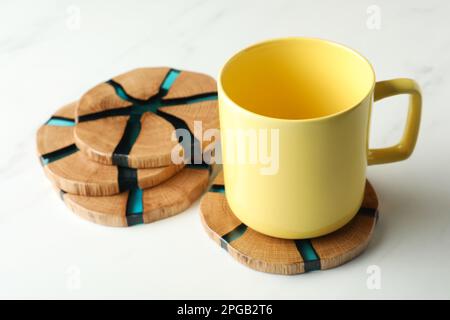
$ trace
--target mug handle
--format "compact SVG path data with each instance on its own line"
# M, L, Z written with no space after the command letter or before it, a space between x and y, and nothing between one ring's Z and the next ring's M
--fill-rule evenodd
M413 152L417 139L419 130L422 104L422 97L419 85L413 79L399 78L400 79L395 79L377 82L375 86L374 95L374 102L384 98L400 94L410 94L408 115L403 135L399 143L391 147L375 149L369 149L368 154L368 165L380 164L404 160L408 158Z

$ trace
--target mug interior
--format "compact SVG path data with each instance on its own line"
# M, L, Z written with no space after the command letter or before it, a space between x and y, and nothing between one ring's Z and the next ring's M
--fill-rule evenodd
M375 81L375 76L371 65L366 59L351 49L335 43L318 39L300 38L288 38L265 42L246 49L233 56L223 67L220 78L221 85L225 94L237 105L254 113L274 118L289 119L310 119L323 117L342 112L355 106L365 98L371 91Z

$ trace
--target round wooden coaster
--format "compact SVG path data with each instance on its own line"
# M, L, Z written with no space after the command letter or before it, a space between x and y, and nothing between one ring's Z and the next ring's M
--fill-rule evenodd
M166 166L172 163L171 152L181 139L178 135L178 140L171 138L175 129L185 129L189 131L192 138L200 141L203 148L208 145L210 141L203 141L202 134L209 129L218 129L219 125L217 101L217 89L215 80L209 76L195 72L181 71L169 68L139 68L118 76L104 83L98 85L86 93L80 100L77 111L77 125L75 129L76 146L92 160L105 164L112 164L134 168L144 168ZM201 131L197 126L201 122Z
M178 214L188 208L193 202L197 200L206 189L208 185L210 172L209 168L205 168L195 169L186 167L170 179L152 188L144 189L135 188L117 195L101 197L92 197L70 194L61 192L61 197L68 207L75 213L81 217L92 222L99 224L116 227L126 227L145 223L149 223Z
M359 255L367 246L373 234L378 215L378 202L376 194L370 183L366 182L365 196L361 208L355 217L344 227L330 234L312 239L292 240L275 238L261 234L249 228L238 220L229 207L225 195L225 190L222 173L215 180L209 191L203 198L201 204L201 218L208 235L224 249L229 252L231 256L243 264L258 271L281 274L297 274L315 270L324 270L339 266Z
M76 127L74 118L76 102L72 102L60 109L37 131L37 147L41 162L48 177L58 188L68 193L91 196L103 196L117 194L136 186L144 189L158 184L168 179L182 169L183 165L172 165L158 168L140 169L121 168L116 166L108 166L91 161L80 152L75 144L73 132Z

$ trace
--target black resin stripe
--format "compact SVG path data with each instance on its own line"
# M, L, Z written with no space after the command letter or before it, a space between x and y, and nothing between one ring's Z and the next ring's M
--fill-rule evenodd
M220 193L225 193L225 186L223 185L213 184L210 188L209 192Z
M296 247L302 258L304 262L304 266L305 272L313 271L316 270L320 270L321 268L320 258L316 252L310 240L308 239L301 239L299 240L294 240Z
M133 226L141 224L145 223L144 222L142 213L141 215L137 215L133 214L134 215L127 215L126 217L127 221L127 225L129 226Z
M235 240L236 240L242 236L245 232L247 230L247 226L242 223L226 234L221 237L221 247L226 250L228 250L228 244Z
M144 207L143 202L143 190L137 187L135 187L130 189L128 196L126 210L126 217L128 226L132 226L144 223L143 210Z
M120 116L127 116L131 114L131 106L126 106L128 107L123 107L114 109L106 110L98 112L80 116L78 116L78 122L80 123L82 122L93 121L109 117Z
M66 157L80 150L73 144L63 148L44 154L40 157L41 163L44 166L48 164L58 160Z
M70 121L74 121L74 119L73 118L58 116L51 116L51 118L46 122L48 122L53 119L56 120Z
M358 214L364 215L367 216L374 217L376 214L377 209L365 207L361 207L358 212Z
M201 169L208 170L210 174L212 171L212 166L208 164L203 161L202 163L198 164L187 164L186 163L185 168L197 169Z
M112 160L113 164L118 166L129 167L128 161L128 157L131 150L141 130L141 115L132 114L128 121L122 137L115 149L112 156Z
M122 192L133 189L138 187L137 169L122 167L118 167L118 179L119 191Z
M162 102L162 107L168 106L181 105L194 103L198 102L209 101L213 101L217 100L218 94L217 92L206 92L208 93L203 93L186 97L175 98L167 99L163 99Z

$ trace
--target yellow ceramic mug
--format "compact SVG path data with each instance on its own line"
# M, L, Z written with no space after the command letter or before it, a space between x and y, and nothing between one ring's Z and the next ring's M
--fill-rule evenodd
M236 54L222 68L219 81L219 104L226 198L234 214L244 223L255 230L271 236L292 239L315 237L329 233L343 226L357 213L363 198L367 165L399 161L407 158L413 151L418 135L421 110L421 94L417 83L409 79L399 79L377 82L371 64L358 53L344 46L324 40L305 38L286 38L259 43ZM368 149L369 122L372 102L398 94L410 94L410 103L407 121L403 137L397 145L381 149ZM261 152L276 152L278 163L274 170L263 170L268 165L260 161ZM255 131L259 144L244 143L234 151L233 147L252 135ZM262 139L269 143L264 149L261 143ZM250 154L236 161L243 153ZM239 136L235 132L246 133Z

